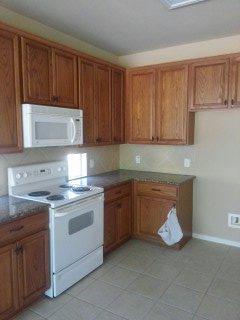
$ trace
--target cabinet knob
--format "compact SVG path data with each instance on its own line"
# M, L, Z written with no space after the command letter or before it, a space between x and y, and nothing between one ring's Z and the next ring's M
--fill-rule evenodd
M235 106L234 105L235 102L233 98L231 101L231 106Z
M158 136L157 137L157 142L160 140Z
M23 246L21 245L19 246L17 246L15 250L15 253L18 255L23 253Z
M228 103L227 99L225 99L224 102L225 105L229 104Z
M155 136L152 136L152 140L153 142L155 138L153 137Z

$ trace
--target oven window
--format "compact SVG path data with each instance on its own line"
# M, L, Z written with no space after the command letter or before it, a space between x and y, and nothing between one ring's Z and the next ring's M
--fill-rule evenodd
M36 122L35 125L35 136L36 140L40 140L57 139L64 139L64 140L68 139L68 128L67 123L61 123L43 122Z
M94 212L93 211L89 211L79 216L75 217L70 220L69 221L69 226L68 224L69 230L69 235L75 234L76 233L92 225L93 223Z

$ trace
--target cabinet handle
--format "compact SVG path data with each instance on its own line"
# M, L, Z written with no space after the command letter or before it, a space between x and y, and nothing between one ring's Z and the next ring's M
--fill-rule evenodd
M224 103L226 106L228 102L227 99L225 99Z
M159 141L159 137L157 135L157 143Z
M231 102L231 106L234 106L234 99L232 99Z
M11 229L10 230L11 234L13 232L17 232L23 229L24 227L25 226L21 226Z
M152 187L152 191L162 192L161 191L161 189L153 188Z
M99 138L100 137L96 138L96 142L98 143L102 140Z
M21 245L19 246L17 246L16 250L15 248L15 253L18 255L23 253L23 246Z
M153 137L155 136L152 136L152 140L153 142L155 138Z

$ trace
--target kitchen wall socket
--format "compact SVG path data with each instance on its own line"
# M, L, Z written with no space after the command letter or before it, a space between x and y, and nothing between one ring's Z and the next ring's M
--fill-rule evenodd
M94 168L95 164L94 159L90 159L89 162L89 166L90 168Z
M191 159L187 158L185 158L184 161L184 166L185 168L189 168L191 165Z
M135 160L136 164L140 164L141 162L141 156L140 155L136 155L135 158Z
M228 226L232 228L240 228L240 213L229 213L228 216Z

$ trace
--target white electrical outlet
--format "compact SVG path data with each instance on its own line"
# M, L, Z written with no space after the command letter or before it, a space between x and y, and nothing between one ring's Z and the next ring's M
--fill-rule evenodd
M185 168L189 168L191 165L191 159L187 158L185 158L184 161L184 166Z
M240 228L240 213L229 213L228 216L228 226L232 228Z
M141 162L141 156L140 155L136 155L135 158L135 160L136 164L140 164Z
M89 166L90 168L94 168L95 164L94 159L90 159L89 162Z

